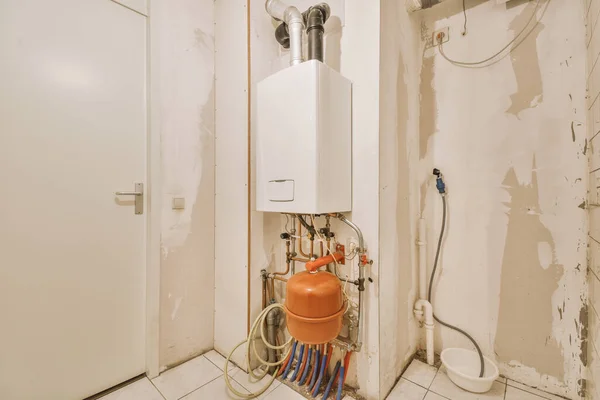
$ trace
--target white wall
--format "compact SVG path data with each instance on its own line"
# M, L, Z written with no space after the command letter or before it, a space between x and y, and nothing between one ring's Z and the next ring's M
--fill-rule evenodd
M380 134L379 183L380 289L379 295L380 319L380 348L385 350L380 352L380 393L382 397L390 391L416 350L420 333L413 317L413 307L416 297L418 272L415 252L417 220L419 216L418 146L419 132L419 78L421 57L419 29L420 13L409 14L401 1L382 1L381 6L380 103Z
M215 11L216 123L215 176L216 180L215 199L215 307L214 346L222 354L228 354L235 345L246 337L248 328L248 243L248 150L248 68L247 15L246 0L215 0ZM235 354L234 360L239 364L243 364L244 355L242 350Z
M585 153L585 55L583 9L581 2L553 0L539 25L524 44L510 56L487 68L467 69L450 65L435 49L424 52L421 80L420 160L425 193L425 214L429 221L430 266L440 224L441 202L429 174L434 165L444 172L448 186L448 230L434 297L435 309L439 317L466 329L479 341L486 355L498 361L503 374L512 379L577 399L585 363L586 289L586 213L580 206L585 199L588 176ZM450 25L450 42L443 48L450 57L467 61L485 58L506 43L525 25L535 6L534 2L510 2L503 6L491 1L467 1L469 19L467 36L461 37L463 19L460 1L448 1L422 13L424 38L435 29ZM469 346L467 340L443 328L437 342L437 347Z
M151 55L153 61L152 81L153 129L160 129L162 203L161 220L161 246L159 362L161 369L184 361L213 347L214 269L214 57L213 6L212 0L166 2L155 0L150 3L150 19L152 40ZM185 210L172 210L172 197L185 197Z

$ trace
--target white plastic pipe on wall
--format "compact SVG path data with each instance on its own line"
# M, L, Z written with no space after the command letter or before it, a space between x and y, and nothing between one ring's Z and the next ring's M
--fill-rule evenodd
M434 364L434 325L433 312L432 305L426 300L418 300L415 305L415 310L419 310L424 311L425 316L425 320L424 324L426 331L426 346L427 362L430 366Z
M424 218L420 218L418 224L418 236L417 243L419 247L419 300L415 303L414 312L415 316L419 321L424 322L424 326L426 330L426 344L427 362L430 366L434 364L434 326L433 309L431 304L427 299L427 274L426 239L426 222Z
M265 5L266 11L274 18L283 21L287 24L290 41L290 65L296 65L304 62L303 53L304 20L301 12L296 7L287 5L287 4L280 0L266 0Z
M426 222L424 218L420 218L418 224L418 239L417 243L419 247L419 299L423 300L427 300L427 271L426 238Z

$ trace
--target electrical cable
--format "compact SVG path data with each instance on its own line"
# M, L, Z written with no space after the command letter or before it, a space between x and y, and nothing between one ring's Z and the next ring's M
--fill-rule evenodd
M290 222L290 218L288 214L284 214L286 218L285 230L288 234L292 234L291 233L288 228L289 222Z
M337 278L344 282L344 284L342 287L344 296L347 301L347 305L346 312L352 306L358 307L358 304L351 299L348 295L346 289L347 284L349 281L349 277L347 273L345 278L341 278L338 268L339 265L337 260L334 257L333 261L335 274ZM321 235L314 219L314 215L310 215L311 219L312 226L314 227L316 236L320 242L324 243L330 255L334 253L331 248L331 243L327 244L326 239ZM333 244L337 246L339 243L335 240ZM356 256L357 252L355 254L353 258Z
M428 300L432 305L432 288L438 264L445 230L447 209L445 193L441 192L441 195L443 203L443 213L442 224L438 241L434 263L429 285ZM444 326L460 333L469 339L475 347L478 353L480 360L480 378L484 376L484 372L485 366L482 352L479 346L472 336L463 330L447 323L438 318L434 312L433 317L437 322Z
M463 0L462 3L464 18L464 25L462 35L465 36L467 32L467 21L466 4L466 0Z
M438 41L438 47L441 55L449 62L457 66L467 68L480 68L492 65L501 60L518 48L531 34L537 27L540 23L548 8L552 0L547 0L540 17L527 33L519 40L522 34L526 31L534 17L536 17L542 0L537 0L535 7L529 19L522 30L506 45L500 50L491 56L483 60L471 62L460 61L451 58L446 55L443 49L442 38L436 38ZM500 55L513 44L515 44L509 51L500 58L496 60L493 60ZM494 61L489 64L485 64L490 61Z
M308 232L313 236L316 234L314 226L310 226L305 220L303 216L299 214L297 214L298 219Z
M274 345L270 343L265 339L264 328L266 318L269 312L274 309L284 310L283 304L278 303L274 303L265 308L259 315L254 322L246 339L238 343L232 350L226 358L224 376L226 385L231 392L237 396L244 399L251 399L259 396L268 389L277 377L277 373L273 373L267 384L261 389L255 392L247 393L243 393L235 389L230 381L228 370L228 366L235 351L244 344L246 345L246 362L250 376L258 381L262 380L268 373L268 367L282 365L288 358L290 354L291 346L279 362L269 362L264 360L260 357L256 348L256 343L257 337L255 337L260 326L260 338L267 347L274 350L280 350L289 346L293 339L292 337L282 345ZM249 367L251 364L250 359L251 347L256 358L262 365L267 367L258 376L253 369ZM291 365L292 355L289 359ZM294 348L297 342L294 341Z

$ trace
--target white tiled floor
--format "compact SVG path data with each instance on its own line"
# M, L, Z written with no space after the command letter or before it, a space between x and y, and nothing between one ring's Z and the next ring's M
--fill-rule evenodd
M146 377L101 398L101 400L214 400L240 399L227 390L223 373L225 358L213 350L205 355L197 357L177 367L167 371L151 381ZM245 372L237 368L230 366L229 371L233 386L241 393L246 393L259 390L269 380L265 377L262 382L251 382ZM302 396L276 380L265 393L258 397L259 400L303 400Z
M563 398L544 392L504 378L500 378L495 382L490 392L483 394L477 394L464 391L452 383L448 377L443 367L438 369L415 359L405 372L387 399L392 400L507 400L564 400Z
M226 386L223 373L225 358L213 350L205 355L197 357L177 367L167 371L151 381L145 377L100 399L104 400L223 400L240 398L230 393ZM463 391L450 381L443 368L439 370L415 359L386 399L391 400L557 400L565 400L560 397L549 394L503 378L496 381L490 392L483 394L476 394ZM229 370L233 386L241 393L260 390L268 381L268 376L261 382L252 382L247 374L239 368L234 367ZM257 399L261 400L304 400L303 396L276 380L267 391ZM343 400L352 400L348 395Z

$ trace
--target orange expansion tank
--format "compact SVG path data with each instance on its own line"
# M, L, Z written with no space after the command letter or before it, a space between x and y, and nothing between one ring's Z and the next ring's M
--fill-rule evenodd
M287 325L290 335L302 343L311 345L327 343L336 338L339 334L342 327L343 317L346 307L343 296L341 282L336 276L328 272L317 269L335 261L339 262L344 258L344 254L339 252L322 257L306 264L307 270L294 275L287 282L285 309L287 317Z

